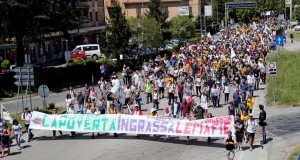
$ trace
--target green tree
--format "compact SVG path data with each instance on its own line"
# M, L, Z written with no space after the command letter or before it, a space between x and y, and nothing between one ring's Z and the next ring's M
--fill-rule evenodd
M297 21L300 21L300 7L296 7L295 9L294 7L294 16Z
M44 35L51 32L55 32L59 31L64 33L65 36L68 35L68 30L72 29L77 28L87 19L81 16L72 15L64 10L68 7L68 5L71 0L31 0L0 0L0 35L3 39L9 37L15 37L17 45L17 66L23 66L24 62L24 46L23 44L24 40L32 41L40 41L44 39Z
M152 18L143 17L140 21L141 29L142 33L140 37L141 37L141 43L143 44L143 48L158 48L162 46L163 38L162 32L160 28L159 22Z
M174 17L170 22L170 28L169 28L173 38L186 39L192 38L194 36L195 32L195 25L193 21L189 17L183 16L177 15L179 16Z
M119 3L117 3L112 12L111 17L108 21L108 23L106 26L107 35L108 47L109 51L112 52L112 56L115 58L119 59L119 55L124 53L128 46L131 35L130 29L126 18L125 15L126 14L122 12L122 9Z
M132 46L136 46L138 48L140 44L141 38L142 37L140 37L142 33L141 31L140 18L132 17L131 16L128 20L129 27L131 32L131 42Z
M153 18L157 21L158 21L163 34L163 38L164 40L170 38L170 33L168 32L169 24L167 21L167 19L169 15L168 11L164 11L161 6L161 0L150 0L150 1L147 6L148 6L149 9L146 11L145 16L149 18Z

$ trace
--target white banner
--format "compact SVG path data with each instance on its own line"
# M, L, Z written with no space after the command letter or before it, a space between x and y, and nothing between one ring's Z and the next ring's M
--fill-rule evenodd
M189 6L180 6L179 9L179 15L184 16L189 16Z
M228 130L235 131L233 126L234 120L232 116L216 117L208 119L197 120L189 121L163 117L141 116L137 116L122 114L117 114L93 115L73 114L51 115L46 114L39 112L33 111L30 126L31 129L51 130L72 131L79 132L94 132L117 133L149 134L167 135L184 136L216 137L225 137Z

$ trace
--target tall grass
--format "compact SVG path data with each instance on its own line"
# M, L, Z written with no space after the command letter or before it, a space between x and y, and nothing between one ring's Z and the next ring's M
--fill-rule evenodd
M269 62L277 62L277 75L273 80L275 81L272 81L272 77L268 77L268 87L267 92L268 90L267 96L268 102L273 102L274 100L274 95L275 97L275 102L280 104L287 105L297 106L300 105L300 51L294 52L290 52L285 50L281 50L279 54L273 53L270 57ZM275 92L273 92L273 87L274 89Z

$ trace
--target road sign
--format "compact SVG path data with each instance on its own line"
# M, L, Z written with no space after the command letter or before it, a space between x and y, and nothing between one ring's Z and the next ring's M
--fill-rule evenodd
M212 16L212 6L210 5L205 5L204 14L206 16Z
M254 1L248 1L244 2L227 2L226 5L227 9L245 9L256 8L256 2Z
M23 81L21 82L17 81L13 83L18 86L34 86L34 82L33 81L29 81L29 84L27 81Z
M28 74L28 72L31 74L33 74L33 67L18 67L13 70L13 71L18 74L20 73L24 74Z
M42 85L40 86L39 86L38 90L38 94L42 97L44 98L49 96L49 89L46 85Z
M24 81L25 79L26 81L29 77L29 81L33 81L34 79L34 78L33 74L27 75L19 75L17 74L13 76L15 79L19 80L19 78Z
M268 75L271 76L276 76L277 74L277 69L276 62L268 62Z
M33 67L29 66L25 66L27 67L18 67L13 70L16 74L14 77L17 81L15 84L18 86L34 86L34 74Z
M277 36L275 39L276 46L277 45L282 45L284 42L285 41L283 37L281 36Z

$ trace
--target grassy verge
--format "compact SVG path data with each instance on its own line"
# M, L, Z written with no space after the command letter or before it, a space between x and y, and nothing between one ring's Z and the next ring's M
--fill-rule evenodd
M274 95L275 97L276 103L284 105L289 105L296 106L300 105L300 53L299 51L295 52L291 52L285 50L281 51L279 55L273 54L270 57L269 62L277 62L277 76L275 77L273 82L271 77L268 78L268 90L267 96L268 102L273 102L274 100ZM273 91L274 88L274 93Z
M290 37L289 36L292 32L294 35L294 40L300 42L300 31L297 31L292 30L288 31L288 35L287 33L288 38ZM288 40L289 42L289 38Z
M298 157L300 153L300 146L296 147L295 149L289 157L289 160L298 160Z

